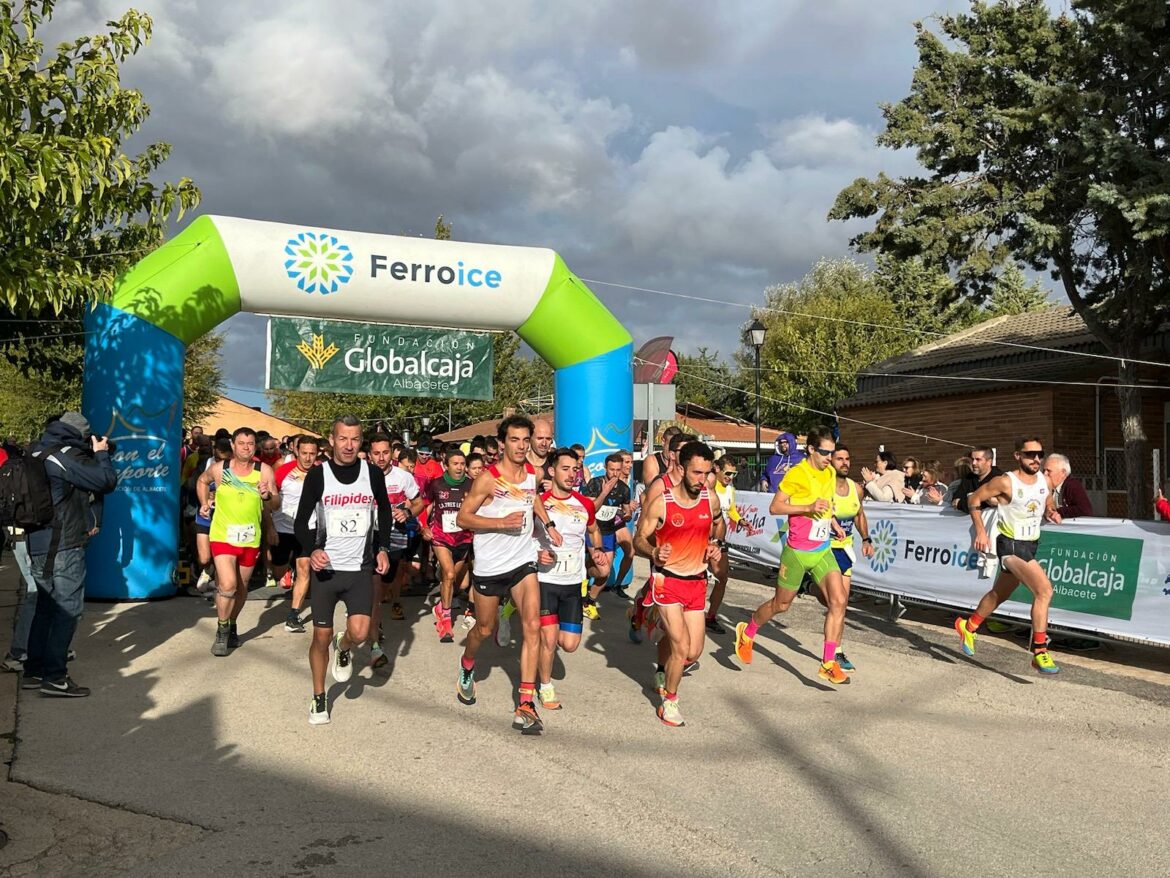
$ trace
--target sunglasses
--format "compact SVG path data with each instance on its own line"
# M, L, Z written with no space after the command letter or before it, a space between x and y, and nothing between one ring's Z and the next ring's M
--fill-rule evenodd
M1026 450L1018 452L1021 457L1027 458L1040 459L1044 457L1045 453L1043 450Z
M721 474L725 477L735 478L738 475L738 471L725 471Z
M813 448L812 450L818 454L822 456L830 456L835 452L835 448L824 449L822 448Z

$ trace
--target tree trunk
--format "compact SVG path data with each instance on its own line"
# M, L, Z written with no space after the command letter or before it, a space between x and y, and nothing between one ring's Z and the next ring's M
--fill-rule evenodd
M1140 389L1135 386L1130 387L1118 386L1117 391L1120 407L1121 430L1124 447L1125 473L1127 500L1127 517L1134 519L1151 519L1151 493L1148 487L1147 476L1146 436L1142 418L1142 398ZM1119 365L1119 385L1136 385L1138 381L1138 367L1131 362L1123 360Z

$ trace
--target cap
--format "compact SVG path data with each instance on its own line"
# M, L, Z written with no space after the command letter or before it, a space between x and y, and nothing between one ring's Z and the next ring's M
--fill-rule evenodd
M83 437L91 434L91 427L89 422L83 415L78 412L69 411L62 415L59 420L63 423L77 430Z
M426 444L422 444L416 447L417 453L430 455L432 451L431 447Z

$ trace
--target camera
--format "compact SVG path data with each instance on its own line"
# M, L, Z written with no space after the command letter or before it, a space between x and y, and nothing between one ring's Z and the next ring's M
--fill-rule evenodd
M106 441L108 445L108 453L111 455L115 454L116 446L114 441L105 436L93 434L93 438L98 441Z

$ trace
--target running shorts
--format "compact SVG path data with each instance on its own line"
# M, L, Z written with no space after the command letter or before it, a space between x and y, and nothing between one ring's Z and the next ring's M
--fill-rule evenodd
M1015 540L999 534L996 543L996 553L1000 559L1011 556L1017 557L1026 562L1034 560L1039 546L1039 540Z
M537 573L536 563L528 562L510 571L497 575L485 577L472 573L472 583L477 592L489 597L506 598L510 596L512 588L520 584L526 577Z
M298 540L294 534L279 532L277 545L270 548L270 557L273 565L280 567L289 566L293 560L308 557L309 553L303 551Z
M422 542L422 536L416 532L407 539L405 545L392 545L389 554L392 561L404 561L409 562L415 558L418 553L419 547Z
M197 519L194 528L194 533L202 535L209 536L210 530L210 524L200 524Z
M583 607L580 588L575 584L563 584L549 583L541 581L539 585L540 591L540 619L542 627L549 625L559 625L561 630L571 633L582 633Z
M311 571L310 587L311 618L315 627L332 628L335 611L338 601L344 601L348 614L370 616L373 602L372 578L368 569L356 571Z
M702 611L706 608L707 588L707 578L706 571L690 576L678 576L665 569L654 572L651 578L651 591L654 603L661 606L670 605L681 605L684 611Z
M798 591L806 572L819 585L827 574L841 571L832 551L828 548L810 551L797 550L786 545L781 554L777 587L791 591Z
M472 543L468 542L462 544L451 546L445 545L441 543L432 543L432 549L442 549L447 551L451 554L453 563L458 564L469 558L471 553Z
M243 547L224 542L210 541L211 556L236 556L240 568L254 568L259 560L261 547Z
M845 576L849 576L853 567L855 562L854 555L851 549L847 548L832 548L833 555L841 572Z

